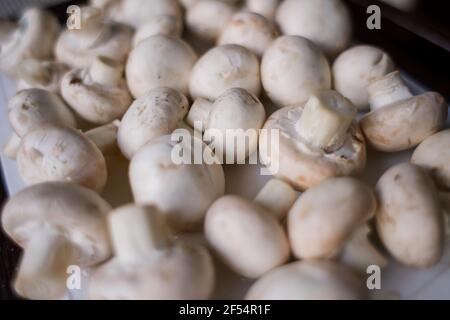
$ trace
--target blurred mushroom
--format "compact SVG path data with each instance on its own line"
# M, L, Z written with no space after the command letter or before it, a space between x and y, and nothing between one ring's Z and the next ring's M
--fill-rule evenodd
M226 91L213 103L201 98L197 99L192 106L186 121L194 128L197 121L202 124L202 127L205 132L205 140L211 140L210 147L213 148L219 160L228 159L233 156L233 160L243 160L256 151L258 144L258 134L264 123L265 119L265 111L264 107L257 97L245 90L240 88L234 88ZM241 141L246 144L244 146L238 145ZM224 139L216 139L218 134ZM227 135L232 129L233 135Z
M411 159L411 162L427 170L439 187L448 190L450 189L450 130L445 130L432 135L421 143L414 152Z
M137 30L133 38L133 47L137 46L139 43L148 38L155 35L163 35L175 37L181 37L183 29L183 24L181 20L175 17L167 15L160 15L153 17L141 26Z
M9 158L13 160L17 159L16 158L19 147L20 147L21 139L15 132L12 132L3 147L3 153Z
M350 102L335 91L325 90L317 93L311 97L304 106L288 107L280 109L269 118L263 128L268 133L260 135L259 151L262 163L269 167L273 175L288 182L298 190L303 190L318 184L331 177L356 175L362 172L366 163L366 148L364 138L358 124L353 120L357 110ZM278 141L272 141L272 131L279 132L279 137Z
M246 300L352 300L363 299L368 296L363 284L365 282L360 279L347 268L332 261L302 261L300 262L294 262L276 269L266 274L251 287L246 296Z
M36 88L45 90L56 94L60 94L61 81L64 75L69 69L65 64L52 61L42 61L34 59L25 59L18 67L17 76L19 80L17 84L17 92L25 89Z
M423 170L416 166L408 163L403 163L393 167L383 174L377 184L376 191L378 202L378 207L376 215L376 224L378 233L383 243L391 254L402 263L414 267L429 267L439 262L443 253L444 227L443 214L438 193L430 177Z
M300 36L308 39L315 43L329 58L334 58L349 46L352 35L352 24L350 14L345 4L340 0L284 0L281 4L276 14L276 20L283 34Z
M387 261L371 242L368 238L369 229L368 224L369 220L373 218L376 208L375 196L368 186L352 178L335 178L327 180L316 186L309 189L303 193L289 212L288 219L288 230L290 242L295 256L300 259L330 259L341 257L346 264L365 273L369 265L385 266Z
M13 23L5 22L0 21L0 70L13 75L17 72L18 68L24 59L30 58L39 59L48 59L52 58L53 49L59 30L59 26L56 18L49 12L35 8L27 8L24 12L17 24Z
M162 214L154 207L141 207L133 205L128 205L112 211L109 215L109 226L115 257L111 260L98 268L92 277L90 284L90 297L94 299L159 300L167 299L180 300L207 299L211 296L214 286L214 269L211 257L206 249L201 246L191 246L171 243Z
M153 140L141 148L133 158L130 165L129 174L132 191L136 203L146 205L155 205L165 214L168 224L176 230L185 231L196 229L201 226L207 210L214 201L225 193L225 181L223 169L219 163L208 164L204 162L200 164L182 163L175 163L173 156L178 147L182 147L183 153L192 154L191 143L187 141L178 142L173 140L171 136L165 136ZM204 144L202 148L207 148Z
M5 231L12 239L25 249L14 283L14 287L17 293L24 297L34 299L54 299L61 298L66 291L67 268L71 265L86 267L94 265L108 258L111 253L106 224L106 215L111 208L103 199L91 190L72 184L52 182L35 185L23 190L11 198L4 207L2 215L2 224Z
M62 96L69 105L84 119L92 123L100 125L109 123L114 120L121 118L133 100L128 90L125 78L123 76L123 66L117 62L106 57L100 56L94 59L90 67L86 69L75 69L66 74L62 80L61 89Z
M250 12L239 12L232 17L230 21L222 31L218 40L218 45L233 44L241 45L254 53L259 57L261 57L269 46L277 37L278 33L274 25L264 17L258 14Z
M92 7L83 7L81 10L81 20L80 29L70 29L62 32L56 44L55 53L58 60L74 68L88 68L93 62L97 56L104 56L120 63L124 62L131 48L132 32L131 28L111 21L104 21L102 13L99 9Z
M406 150L416 146L427 138L440 130L444 125L447 118L448 108L442 95L434 92L425 93L414 97L408 88L401 79L399 72L393 72L374 82L368 88L371 108L371 112L362 118L360 122L363 131L369 143L377 150L385 152L396 152Z
M320 50L312 43L304 38L293 36L282 36L275 40L269 47L264 54L261 65L261 77L263 86L270 99L279 107L291 106L297 104L305 102L312 94L319 90L331 88L331 76L330 67L327 60Z
M190 81L190 93L192 98L195 99L200 97L211 100L215 100L228 89L235 88L243 88L258 97L261 89L259 61L253 53L247 49L239 45L223 45L214 48L203 55L197 62L192 70Z
M23 137L17 155L17 160L18 170L25 183L29 185L50 181L59 181L70 182L81 185L98 192L102 191L107 179L107 172L105 160L101 152L93 142L84 135L75 129L58 127L42 127L32 131Z
M254 12L263 16L272 21L275 17L276 12L280 3L280 0L247 0L245 1L246 7L250 12Z
M175 38L162 35L156 35L146 39L136 46L131 52L128 59L126 67L126 75L129 88L134 97L138 98L150 90L160 87L168 87L180 91L184 94L188 94L189 79L191 70L197 59L196 55L192 48L186 43L180 39Z
M360 110L365 110L369 105L369 96L367 88L372 82L381 78L394 70L394 64L389 55L379 48L365 45L359 45L351 48L343 52L334 62L332 70L334 82L334 88L344 96L348 98Z

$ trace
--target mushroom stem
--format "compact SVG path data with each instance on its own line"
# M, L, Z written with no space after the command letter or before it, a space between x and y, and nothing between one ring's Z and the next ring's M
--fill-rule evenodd
M121 121L117 120L109 124L95 128L90 130L85 133L87 137L93 141L103 154L109 153L117 148L117 135L118 129Z
M301 116L296 125L296 129L301 138L308 144L313 147L322 149L327 152L331 152L337 150L344 144L348 130L355 116L357 111L350 101L343 97L339 93L330 90L326 90L311 96L305 105Z
M345 264L355 269L364 273L366 272L368 266L373 265L379 266L381 269L387 265L387 258L373 245L368 237L370 229L367 223L357 229L345 245L341 253L341 261Z
M43 64L36 60L32 59L26 59L21 63L19 67L18 74L19 78L23 79L28 82L41 85L45 85L49 84L52 79L52 75L50 70Z
M50 227L40 228L32 235L24 252L18 273L15 279L14 287L19 295L33 299L56 299L62 297L67 289L65 280L67 275L66 272L74 256L73 246L63 234L57 229Z
M207 123L211 110L212 110L213 102L203 98L197 98L194 102L189 112L186 120L189 125L198 131L198 124L201 123L201 131L205 131L205 127Z
M372 111L376 110L397 102L413 97L413 95L402 79L399 72L395 71L376 81L369 85L368 89L370 106Z
M294 203L296 201L297 195L296 191L289 185L282 181L277 179L271 179L260 191L255 198L254 202L265 208L275 216L279 220L284 219L287 213Z
M89 72L91 77L94 82L107 86L117 86L122 77L123 71L123 66L117 62L107 57L100 56L96 57L90 67Z
M9 158L15 160L19 147L20 147L21 139L17 134L13 132L8 139L6 143L3 148L3 153Z
M115 254L121 261L127 262L134 261L169 246L170 242L166 226L163 215L154 207L138 207L133 205L129 205L115 210L109 214L109 224L112 242Z

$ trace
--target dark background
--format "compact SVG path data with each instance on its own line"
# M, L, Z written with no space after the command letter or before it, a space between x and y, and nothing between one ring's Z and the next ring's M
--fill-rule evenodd
M450 102L450 0L420 0L418 6L413 12L405 13L374 0L345 0L352 12L354 23L355 37L358 42L372 44L381 47L391 54L398 66L431 90L438 91L446 96ZM11 279L17 263L20 250L0 231L0 299L16 299L10 287ZM372 4L376 4L381 7L382 17L382 30L369 30L365 27L368 16L365 9ZM50 9L57 14L62 22L65 20L67 4L63 4ZM0 209L7 196L5 191L3 176L0 174ZM86 1L71 1L75 3L82 3ZM0 0L0 6L6 2Z

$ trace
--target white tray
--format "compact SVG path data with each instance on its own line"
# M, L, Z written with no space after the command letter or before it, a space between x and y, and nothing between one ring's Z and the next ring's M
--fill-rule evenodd
M445 254L441 262L432 268L423 270L408 268L391 261L386 269L382 270L382 290L373 292L374 298L431 299L450 299L450 241L447 239ZM253 198L270 177L259 176L259 166L241 165L239 166L227 166L225 170L227 185L227 193L239 194L246 197ZM232 273L219 263L217 263L217 283L214 298L219 299L239 299L243 298L251 282ZM368 160L368 167L362 179L374 187L377 180L383 172L396 163L409 161L411 151L394 154L385 154L369 151ZM127 163L119 158L119 168L109 171L115 174L109 179L107 188L103 196L115 206L131 202L131 198L127 178ZM11 131L7 118L6 106L7 98L14 94L14 85L5 77L0 75L0 146L4 145ZM15 162L0 154L8 194L13 195L23 188L23 184L17 170ZM403 73L404 78L415 93L423 92L427 89L411 79L407 74ZM85 291L73 292L68 293L68 299L83 298ZM195 241L203 241L200 236L190 236ZM450 123L450 118L446 126L448 127ZM118 158L111 162L118 162Z

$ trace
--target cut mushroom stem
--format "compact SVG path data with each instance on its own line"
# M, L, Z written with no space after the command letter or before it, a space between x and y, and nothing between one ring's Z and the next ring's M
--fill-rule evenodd
M65 285L66 270L70 264L74 255L73 246L57 228L48 227L40 230L31 236L28 246L25 250L15 282L14 287L19 295L33 299L39 299L44 296L50 299L61 297L67 289Z
M296 125L297 132L304 141L309 145L315 148L319 148L329 152L337 150L344 144L348 130L355 116L357 111L350 101L345 98L335 91L325 90L311 96L305 105L301 116Z
M49 84L52 79L52 75L50 70L46 66L46 65L37 60L33 59L26 59L19 65L18 72L18 77L30 83L38 84L44 86Z
M125 262L134 261L160 250L170 246L170 241L164 218L160 212L153 207L138 207L129 205L118 209L110 213L109 218L109 223L112 242L115 254L120 260Z
M202 98L197 98L194 102L189 112L186 120L189 125L198 131L198 125L201 124L201 130L204 131L212 108L213 104L210 100Z
M9 158L15 160L19 147L20 147L21 139L17 134L13 132L8 139L3 148L3 153Z
M370 106L372 111L376 110L400 101L413 97L413 95L402 79L399 72L395 71L376 81L369 85L368 89Z
M347 265L360 272L365 273L368 266L375 265L384 268L387 264L387 259L371 242L369 238L370 229L367 223L357 229L346 243L341 254L341 261Z
M94 82L107 86L113 86L113 87L117 86L122 78L123 70L123 66L115 60L102 56L98 56L100 57L96 57L90 67L89 72L91 77Z
M284 182L278 179L272 179L262 188L255 198L254 202L263 207L273 214L276 218L280 220L284 219L286 215L289 210L293 205L297 197L297 193L291 186Z

